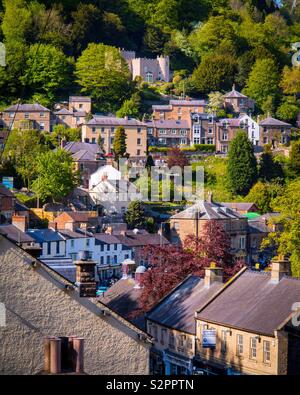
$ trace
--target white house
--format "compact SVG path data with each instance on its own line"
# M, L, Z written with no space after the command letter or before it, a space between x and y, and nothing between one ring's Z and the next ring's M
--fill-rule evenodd
M249 115L245 114L241 114L239 118L241 122L241 128L245 130L247 130L249 140L253 143L254 147L259 145L259 135L260 131L259 128L259 124L252 118Z
M57 232L51 229L28 229L26 234L32 237L40 246L42 250L40 257L41 260L46 259L53 259L64 258L66 255L66 243L64 238Z

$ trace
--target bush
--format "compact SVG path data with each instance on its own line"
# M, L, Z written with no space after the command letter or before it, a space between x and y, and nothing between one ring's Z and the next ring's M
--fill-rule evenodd
M171 149L167 147L162 147L150 146L148 149L149 152L156 152L166 153Z
M216 151L216 147L215 145L205 144L195 144L194 146L197 151L206 152L214 152Z

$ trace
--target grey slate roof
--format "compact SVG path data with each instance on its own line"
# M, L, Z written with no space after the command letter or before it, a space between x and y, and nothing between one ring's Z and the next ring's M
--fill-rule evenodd
M72 154L74 154L80 151L87 151L94 154L98 153L100 150L98 144L87 143L83 142L68 142L64 147L64 149Z
M14 194L9 190L11 189L9 189L2 184L0 184L0 195L6 196L9 197L14 197Z
M283 277L278 283L270 282L271 276L270 272L258 272L247 270L241 274L213 300L206 307L204 306L198 313L198 318L205 321L218 323L222 325L241 329L256 333L274 336L274 331L289 317L292 312L292 306L300 297L300 279L288 277Z
M200 106L207 105L207 102L204 100L170 100L170 105L174 105L189 106Z
M133 118L127 118L129 119L115 117L95 116L91 119L91 120L87 122L87 125L94 125L115 126L136 126L147 127L146 123L145 123Z
M235 91L235 87L233 87L232 91L231 91L223 96L226 98L247 98L247 96L241 93L236 90Z
M90 103L91 101L91 97L85 96L70 96L69 98L69 102L86 102Z
M160 324L165 326L189 333L195 334L195 312L211 298L223 285L222 283L216 282L209 287L204 287L204 280L198 276L188 276L185 280L163 299L147 314L147 318Z
M289 127L293 126L290 124L279 120L271 117L267 117L267 118L263 120L258 124L261 126L280 126L285 127L283 126Z
M25 233L28 235L33 238L36 242L40 243L47 242L60 241L64 240L62 236L57 232L51 229L30 229Z
M164 245L169 244L169 242L165 237L161 236L158 234L151 234L145 231L140 232L136 234L132 232L128 231L126 231L126 235L115 235L116 238L118 238L119 242L123 244L128 247L140 247L148 245L160 245L161 242Z
M153 127L159 128L174 129L190 129L189 123L187 121L183 120L159 120L155 121L155 119L152 123Z
M15 111L22 112L49 112L51 111L47 108L39 104L35 103L36 104L25 104L13 105L7 108L4 112L11 112Z
M252 202L247 203L241 202L227 203L222 202L221 205L234 210L249 211L254 205L257 210L255 203L250 203Z
M215 220L222 219L240 219L245 217L233 210L229 208L222 205L222 203L218 203L214 202L210 203L206 201L200 201L195 204L180 212L172 216L171 219L217 219Z
M11 240L14 242L28 243L35 242L35 239L33 238L29 235L19 230L18 228L11 224L7 225L1 225L0 228L0 234L5 235Z

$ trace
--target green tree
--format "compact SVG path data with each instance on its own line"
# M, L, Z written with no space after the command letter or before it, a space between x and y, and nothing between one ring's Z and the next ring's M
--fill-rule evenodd
M209 113L214 113L216 114L219 110L223 109L224 99L224 97L222 93L218 92L211 92L208 96L208 109Z
M252 143L249 140L246 133L240 130L236 134L235 138L231 141L229 149L228 158L227 170L228 188L233 194L237 194L245 196L249 191L252 186L255 182L257 178L257 164Z
M297 119L298 115L300 112L300 107L297 100L293 97L285 97L283 101L279 107L277 108L276 115L279 119L286 122L290 122L294 123Z
M54 147L59 147L61 143L62 140L65 140L67 142L77 142L81 141L81 129L79 128L69 128L64 125L55 125L53 129L53 132L50 133L48 137Z
M130 99L124 101L121 108L116 112L116 115L121 118L127 116L138 118L140 114L141 102L140 94L136 93L132 95Z
M143 228L146 220L145 215L144 209L141 201L131 201L129 205L127 210L125 214L125 220L128 225L130 229L137 228Z
M236 69L236 61L231 56L221 55L212 55L205 57L199 66L194 71L191 78L191 81L197 92L202 93L209 93L212 91L225 90L229 90L234 80L234 76Z
M127 64L117 48L112 47L102 44L98 44L90 43L76 62L76 68L75 73L78 83L81 87L82 93L90 95L94 99L97 109L104 111L116 111L124 101L129 98L132 91L132 87L131 76Z
M259 163L259 178L264 181L271 181L275 179L279 179L283 180L284 179L284 175L282 167L280 163L274 160L274 157L270 145L266 145L264 148L264 151L260 158Z
M284 188L281 184L277 183L278 182L273 183L258 181L251 189L248 195L243 199L246 201L255 203L259 210L259 212L263 214L272 211L272 201L277 197L283 194Z
M289 162L289 167L293 175L297 177L298 176L300 175L300 141L296 141L292 143L290 154Z
M70 85L71 64L62 51L49 44L35 44L30 47L25 71L25 75L22 79L23 84L27 87L34 93L39 93L44 95L50 102L54 102L55 99L58 92Z
M280 77L279 76L279 71L277 66L273 59L258 59L255 63L249 75L246 87L243 91L245 94L254 99L258 107L262 108L264 104L270 96L273 100L278 96L279 91L278 86Z
M290 68L286 65L283 70L282 77L282 81L281 79L280 85L286 95L295 95L299 93L300 91L300 66L297 66Z
M155 164L153 158L151 154L150 153L147 157L145 167L148 171L151 171L151 169L154 165L155 167Z
M280 216L275 220L283 226L283 232L273 234L269 235L271 239L276 241L278 248L278 253L283 254L289 254L292 266L292 272L293 276L300 277L300 218L299 214L300 210L300 180L296 180L288 185L283 195L277 197L272 203L272 208L275 212L279 212Z
M41 154L37 158L37 177L32 184L32 189L36 194L38 198L44 201L50 198L54 201L59 201L70 193L78 183L78 175L73 172L73 162L69 153L61 149L55 151L51 151Z
M46 146L42 144L42 136L38 130L18 130L16 129L11 131L7 140L2 157L2 163L11 163L15 168L17 172L21 177L25 186L30 188L33 180L36 176L38 171L37 168L36 159L39 154L47 150Z
M113 144L113 150L115 157L116 160L125 156L127 148L126 140L127 138L126 133L124 127L118 127L116 130L114 139Z

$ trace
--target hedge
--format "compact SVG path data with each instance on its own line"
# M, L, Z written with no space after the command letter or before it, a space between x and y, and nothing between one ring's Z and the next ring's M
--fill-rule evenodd
M180 151L193 152L211 152L211 153L216 151L216 147L215 145L203 144L196 144L190 147L185 147L179 148L182 150ZM166 153L171 149L168 147L162 147L150 146L148 149L149 152L157 152Z

